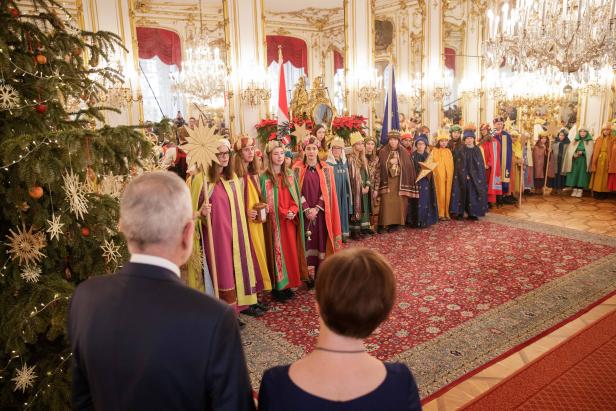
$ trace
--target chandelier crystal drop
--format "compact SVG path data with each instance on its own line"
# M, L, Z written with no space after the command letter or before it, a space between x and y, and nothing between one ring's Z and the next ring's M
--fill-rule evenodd
M532 71L543 68L553 68L563 73L576 75L578 81L583 81L591 69L598 70L605 66L612 67L616 66L616 0L546 0L541 2L530 0L516 0L515 7L511 8L508 2L488 10L487 14L489 26L487 39L483 45L483 55L490 67L500 67L504 62L512 67Z
M199 4L200 22L199 34L194 36L188 40L188 45L186 49L186 57L182 64L182 69L176 81L175 90L185 96L190 102L207 106L220 99L224 96L227 73L226 67L220 56L220 52L218 48L211 48L209 44L209 40L204 30L202 19L201 0Z

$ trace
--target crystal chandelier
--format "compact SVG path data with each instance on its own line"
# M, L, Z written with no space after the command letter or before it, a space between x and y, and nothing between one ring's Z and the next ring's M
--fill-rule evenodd
M208 38L204 31L202 11L202 0L199 4L200 23L199 34L191 37L187 42L188 45L185 54L186 58L182 63L182 70L179 75L174 86L175 91L181 93L191 102L201 105L211 105L213 101L219 100L223 97L225 89L226 73L226 67L220 57L220 53L218 48L211 49L208 43Z
M508 1L503 4L499 13L497 6L487 11L489 27L487 39L483 45L483 54L490 67L500 67L504 61L512 67L531 71L542 68L552 67L561 72L578 76L576 80L581 81L583 76L587 76L589 70L616 65L616 0L545 0L540 2L531 0L516 0L515 8L510 8Z

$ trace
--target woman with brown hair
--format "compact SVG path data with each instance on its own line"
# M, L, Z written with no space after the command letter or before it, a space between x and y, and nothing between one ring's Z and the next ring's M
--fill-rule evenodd
M271 283L267 265L266 248L262 221L258 217L259 210L265 207L262 196L256 154L256 139L243 135L238 138L234 145L235 154L233 159L234 169L237 176L243 183L243 195L246 208L246 213L252 257L256 279L256 292L271 291ZM266 309L264 304L255 304L241 313L257 317L262 315Z
M219 164L214 164L207 170L207 193L211 207L210 218L211 224L202 227L202 232L206 234L209 229L216 239L210 247L207 240L214 237L203 234L197 243L205 252L207 265L218 280L218 290L219 298L234 307L238 313L241 309L257 303L255 271L252 256L246 213L246 207L243 194L243 184L234 172L230 160L231 146L228 140L223 138L219 140L217 156ZM204 202L203 186L204 182L203 173L197 173L188 180L192 195L194 210L200 210ZM189 266L189 275L191 271Z
M363 234L369 235L374 234L370 227L371 199L371 195L374 188L371 183L367 159L365 153L365 147L363 137L359 132L353 132L350 137L350 142L352 150L347 159L350 180L352 204L353 213L350 220L350 234L352 239L358 239Z
M268 206L267 233L269 271L272 276L273 287L272 294L276 300L283 301L293 297L292 288L300 287L302 278L307 278L306 258L304 252L304 233L303 218L300 213L301 205L301 195L297 180L285 162L285 146L280 142L275 140L268 143L266 150L268 162L266 170L261 176L260 181L261 191Z
M319 142L320 147L318 155L320 161L326 161L329 154L327 146L326 136L327 132L327 126L324 124L317 124L314 128L311 133L315 137L316 137ZM302 142L297 142L300 144Z
M387 319L395 301L396 288L393 270L381 254L366 248L350 248L331 256L322 264L316 284L316 297L320 319L319 335L315 349L302 359L290 365L275 367L264 372L259 393L259 409L267 411L290 410L298 411L339 409L352 410L421 410L419 394L412 374L405 364L397 363L383 363L366 352L363 340L371 335L378 326Z
M304 159L295 163L293 169L299 182L302 202L301 209L303 213L306 236L306 253L309 276L308 286L312 287L320 265L326 256L339 251L342 246L342 236L339 210L333 171L327 163L319 160L318 153L320 147L318 139L312 135L304 139Z

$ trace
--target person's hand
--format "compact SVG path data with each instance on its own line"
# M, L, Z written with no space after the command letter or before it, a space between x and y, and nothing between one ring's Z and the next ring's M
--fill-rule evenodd
M313 221L316 217L318 213L318 209L316 208L312 208L305 214L307 214L306 216L309 221Z
M286 218L289 220L293 220L295 217L295 213L294 213L291 211L290 210L287 214Z
M247 209L247 215L249 219L250 220L252 221L256 219L257 213L257 211L253 209L249 209L248 211Z
M578 157L583 155L583 152L581 151L577 151L577 155Z
M204 204L201 209L201 215L205 217L207 217L211 212L211 204L207 203L209 204Z
M267 204L265 208L266 214L269 214L270 210L269 208L269 204Z
M368 186L366 186L362 188L362 194L368 194L370 190L370 187Z

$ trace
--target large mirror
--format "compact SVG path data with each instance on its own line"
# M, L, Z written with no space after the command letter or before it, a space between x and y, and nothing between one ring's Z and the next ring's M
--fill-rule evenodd
M330 129L334 117L345 112L345 41L343 0L305 0L294 2L282 0L264 0L267 53L267 69L271 87L271 98L269 104L270 115L275 115L278 106L280 62L282 62L286 88L286 95L292 119L301 122L309 120L315 124L326 124Z
M443 21L443 83L445 90L442 97L443 117L443 123L447 125L456 124L461 124L462 118L463 100L460 95L459 90L459 85L462 80L464 72L464 65L465 29L464 10L460 3L451 4L454 6L445 9Z

